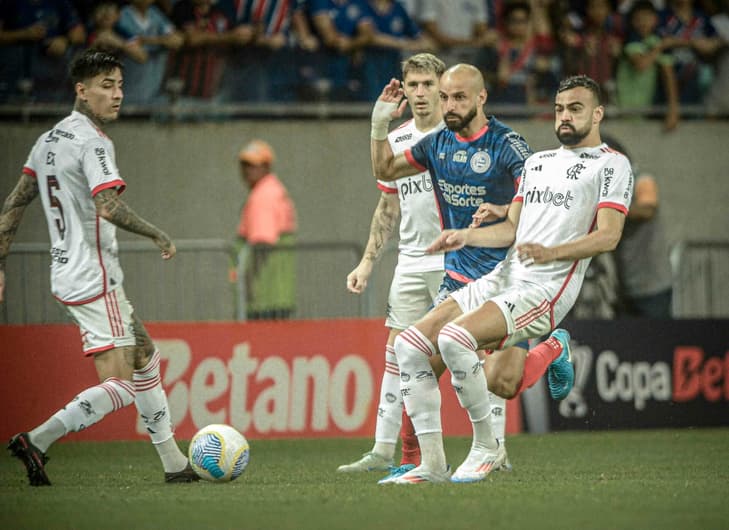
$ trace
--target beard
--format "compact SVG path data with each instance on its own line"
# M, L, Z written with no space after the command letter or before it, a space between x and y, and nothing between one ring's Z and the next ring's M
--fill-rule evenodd
M453 112L446 113L443 118L449 130L454 131L458 131L462 130L468 126L475 117L477 113L477 108L475 107L464 116L460 116ZM451 121L448 119L451 118Z
M561 143L566 146L573 146L579 144L590 132L592 128L588 125L582 130L578 130L570 124L560 124L555 131L555 133ZM560 130L562 126L566 126L571 130L565 131Z

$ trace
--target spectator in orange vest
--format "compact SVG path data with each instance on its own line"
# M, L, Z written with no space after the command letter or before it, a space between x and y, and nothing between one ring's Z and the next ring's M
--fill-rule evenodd
M254 140L244 146L239 153L241 175L250 191L241 211L236 248L235 264L242 277L234 276L238 284L238 319L287 319L294 313L296 291L294 246L297 223L295 206L283 184L271 170L275 157L272 147L264 141Z

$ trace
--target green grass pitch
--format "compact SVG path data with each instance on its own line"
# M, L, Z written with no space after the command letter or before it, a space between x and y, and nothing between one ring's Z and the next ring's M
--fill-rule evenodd
M169 485L162 484L162 471L151 444L140 442L98 443L62 443L52 447L47 468L53 487L29 488L22 465L6 453L0 457L0 528L5 529L269 529L273 530L326 529L578 529L729 529L729 429L689 429L510 436L507 445L515 471L494 473L484 483L407 486L377 486L381 473L337 475L336 466L353 460L372 445L370 439L347 439L251 441L251 462L243 477L229 484L204 483ZM453 465L459 465L469 449L468 438L446 438L447 457Z

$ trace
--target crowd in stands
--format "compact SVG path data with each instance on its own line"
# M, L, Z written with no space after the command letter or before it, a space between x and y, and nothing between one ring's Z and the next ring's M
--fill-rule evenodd
M489 102L517 105L549 104L560 77L585 72L601 83L609 103L625 110L659 108L667 129L675 128L683 105L698 105L711 115L726 115L729 110L729 0L157 0L0 0L0 103L69 101L72 91L66 80L66 67L73 54L86 47L110 48L122 56L125 64L125 95L127 104L153 105L173 100L230 103L308 101L373 101L390 78L398 76L400 58L418 51L434 51L450 65L464 61L482 68L488 84Z

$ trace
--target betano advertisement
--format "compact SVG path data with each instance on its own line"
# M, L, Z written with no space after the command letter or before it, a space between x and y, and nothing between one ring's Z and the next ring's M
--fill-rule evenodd
M373 436L382 373L384 369L384 345L388 334L381 320L352 320L228 323L149 323L146 328L159 347L162 359L162 375L178 439L189 439L199 427L212 423L230 423L251 439L358 436ZM0 427L0 439L8 439L12 434L35 427L86 387L97 384L92 360L82 357L78 329L71 325L39 325L35 326L0 326L0 401L6 404ZM146 439L145 431L136 418L136 408L130 406L73 437L87 440ZM470 425L451 388L447 376L441 379L444 432L451 435L471 435ZM507 432L518 432L521 427L520 407L517 400L507 407Z
M551 429L588 429L729 426L729 320L685 320L663 321L640 320L584 321L575 320L564 324L572 334L572 351L575 361L576 375L575 388L562 403L552 403L550 410Z

